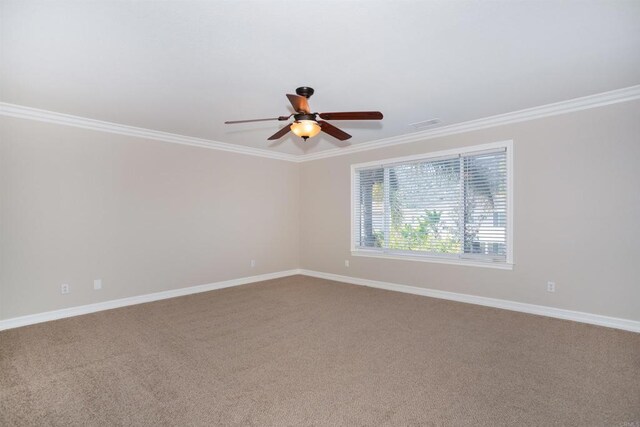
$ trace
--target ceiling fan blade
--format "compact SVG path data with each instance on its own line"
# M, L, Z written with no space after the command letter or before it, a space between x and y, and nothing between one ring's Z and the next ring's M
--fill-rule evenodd
M242 120L230 121L226 121L223 123L228 124L232 124L245 123L254 122L271 121L275 120L282 121L288 120L292 115L288 115L290 116L281 116L274 118L256 119Z
M297 113L301 113L310 114L310 111L307 99L306 97L297 95L289 94L285 94L291 103L294 109Z
M337 112L319 113L319 115L322 119L329 120L380 120L383 118L383 114L378 111L364 111L360 112Z
M277 132L275 134L268 138L268 140L276 140L282 137L287 134L290 130L291 128L291 124L288 124L288 125L284 127Z
M318 121L322 131L342 141L349 139L352 136L329 123L322 121Z

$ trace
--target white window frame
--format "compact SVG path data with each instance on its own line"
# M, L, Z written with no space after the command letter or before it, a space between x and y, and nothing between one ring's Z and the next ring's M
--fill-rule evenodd
M350 240L351 256L357 256L401 260L417 261L501 269L512 270L514 265L513 256L514 203L513 178L513 140L508 140L492 143L463 147L454 149L386 159L364 163L352 164L351 169L350 215L351 219L350 234ZM476 261L469 259L453 258L449 255L427 254L418 254L400 250L369 250L356 246L355 239L356 222L354 201L356 192L360 190L355 187L355 175L358 168L383 167L390 164L434 159L440 157L455 155L467 155L489 150L502 149L506 150L506 170L507 191L506 242L507 250L505 262L498 262Z

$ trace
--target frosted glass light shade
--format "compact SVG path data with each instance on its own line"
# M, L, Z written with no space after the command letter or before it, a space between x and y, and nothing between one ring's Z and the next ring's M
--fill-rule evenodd
M291 131L296 135L305 139L316 135L322 130L318 123L312 120L300 120L295 122L291 126Z

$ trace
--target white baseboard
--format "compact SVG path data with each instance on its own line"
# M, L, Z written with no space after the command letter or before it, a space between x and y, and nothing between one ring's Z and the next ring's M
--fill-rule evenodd
M300 274L300 269L289 270L252 276L171 290L96 303L40 313L7 319L5 320L0 320L0 331L43 322L97 312L127 306L155 301L208 291L236 286Z
M247 277L142 295L41 313L2 320L0 320L0 331L43 322L127 306L203 292L300 274L335 281L449 300L557 318L635 332L640 332L640 321L610 317L606 316L499 299L483 297L405 285L346 276L303 269L290 270Z
M612 317L545 306L524 303L512 301L437 290L412 286L353 277L301 269L299 274L335 281L407 293L491 307L556 318L635 332L640 332L640 321Z

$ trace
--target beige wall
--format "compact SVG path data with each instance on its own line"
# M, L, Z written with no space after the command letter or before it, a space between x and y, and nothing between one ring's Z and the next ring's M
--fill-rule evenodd
M13 118L0 118L0 319L217 281L291 269L299 267L298 232L299 165L288 162L159 142ZM103 279L103 290L94 291L92 281L97 278ZM60 295L61 283L70 284L71 294ZM255 269L250 268L250 259L258 261Z
M640 155L640 101L636 101L512 125L298 164L11 118L0 118L0 319L299 267L318 271L640 320ZM355 257L350 256L350 164L497 141L514 140L515 265L512 271L431 263ZM545 291L548 279L557 282L556 294ZM70 283L71 294L60 295L60 283ZM103 290L93 291L94 278L103 279ZM249 260L257 259L257 268L250 269Z
M640 319L640 170L640 103L636 101L516 124L304 163L301 168L301 266L306 269L435 289L549 306L635 320ZM350 164L498 141L514 140L514 267L512 271L411 261L387 260L350 256ZM545 292L548 279L556 282L556 293ZM350 259L350 268L344 266L344 259Z

